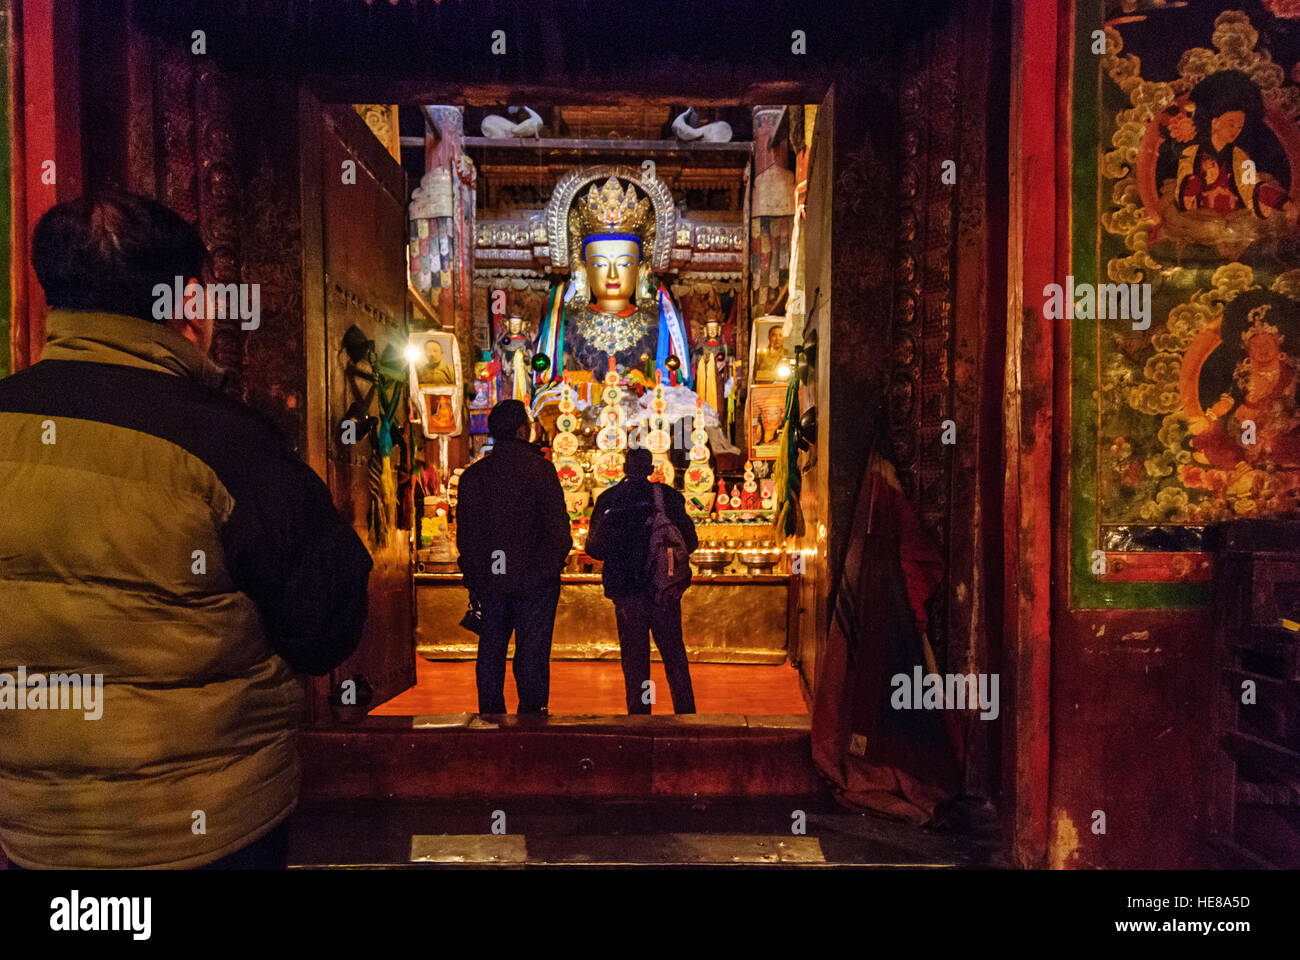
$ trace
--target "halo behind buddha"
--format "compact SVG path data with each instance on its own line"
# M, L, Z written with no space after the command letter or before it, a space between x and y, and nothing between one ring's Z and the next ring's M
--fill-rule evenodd
M582 259L582 240L596 233L628 234L641 240L641 258L655 272L667 271L677 214L666 183L633 167L606 165L573 170L561 177L551 194L544 216L552 269L566 271Z

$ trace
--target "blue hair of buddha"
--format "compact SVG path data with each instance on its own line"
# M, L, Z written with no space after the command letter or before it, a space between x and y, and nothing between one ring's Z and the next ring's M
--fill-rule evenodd
M594 234L584 238L582 245L582 249L584 260L587 245L595 241L612 240L623 240L635 242L637 246L639 255L642 250L642 243L641 238L634 234L612 233L607 234Z

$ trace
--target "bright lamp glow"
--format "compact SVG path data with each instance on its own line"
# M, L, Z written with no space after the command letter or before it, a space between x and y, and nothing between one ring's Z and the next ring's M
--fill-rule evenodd
M779 364L776 371L778 378L783 379L787 379L791 373L791 368L787 362L783 360Z
M420 360L422 355L420 350L415 344L409 344L405 347L404 354L407 361L411 363L415 363Z

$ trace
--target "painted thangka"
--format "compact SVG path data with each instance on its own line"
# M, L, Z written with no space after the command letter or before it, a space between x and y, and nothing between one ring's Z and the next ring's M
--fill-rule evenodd
M793 218L788 216L762 216L752 218L749 257L751 315L755 317L771 313L781 300L789 281L790 253L790 240Z
M1204 525L1229 519L1276 517L1300 512L1300 414L1295 396L1300 359L1300 62L1300 4L1276 1L1263 9L1288 7L1283 20L1252 5L1256 23L1244 12L1205 2L1170 8L1127 2L1107 3L1103 38L1082 15L1076 40L1074 284L1148 284L1145 316L1107 317L1098 287L1096 308L1074 319L1074 579L1106 583L1192 583L1209 579L1202 538ZM1129 592L1134 606L1144 603L1141 593Z

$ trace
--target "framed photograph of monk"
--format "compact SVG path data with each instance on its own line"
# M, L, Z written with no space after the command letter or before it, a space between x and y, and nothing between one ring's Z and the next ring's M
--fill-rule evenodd
M754 322L750 344L750 369L754 371L752 383L777 383L782 381L779 375L780 362L787 356L784 333L785 318L781 316L758 317Z
M440 331L423 331L409 334L408 353L412 395L416 398L424 433L427 438L438 436L458 436L462 429L463 384L459 346L453 334Z
M458 386L462 382L459 353L455 336L450 333L433 331L412 333L409 339L410 345L414 348L411 352L413 372L420 386Z
M778 439L784 414L787 386L782 383L772 384L756 384L750 387L748 404L749 418L749 459L754 460L774 460L779 453Z

